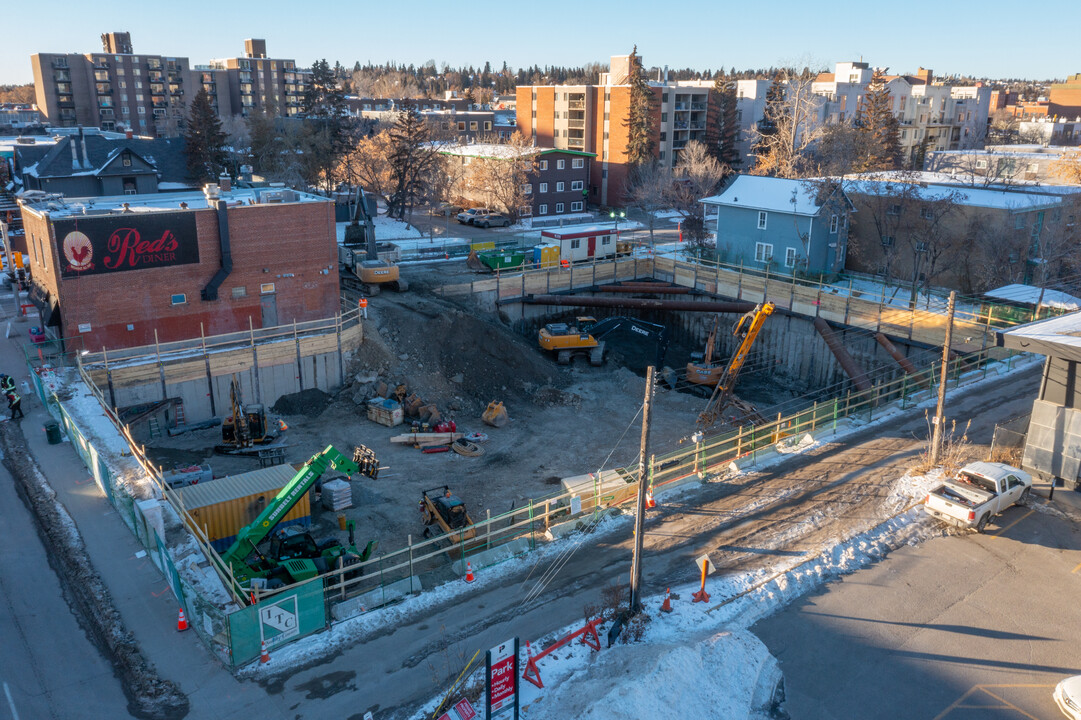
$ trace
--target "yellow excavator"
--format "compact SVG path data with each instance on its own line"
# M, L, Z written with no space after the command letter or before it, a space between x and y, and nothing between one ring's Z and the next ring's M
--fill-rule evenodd
M231 414L222 421L222 444L215 446L215 452L235 454L254 451L257 446L264 447L278 439L278 431L284 428L280 421L276 427L270 423L265 407L261 404L244 404L240 384L235 373L230 385Z
M576 355L586 356L593 367L603 365L606 346L604 340L606 336L619 330L626 330L632 335L654 340L658 346L654 366L661 369L669 342L667 327L635 318L620 316L607 318L599 322L591 316L578 316L575 324L561 323L548 323L538 331L538 344L542 350L555 354L558 364L565 365L570 364Z
M338 246L339 264L349 272L341 275L343 283L356 286L366 296L377 295L383 288L401 292L408 290L408 283L401 278L398 266L379 258L375 235L374 217L377 211L375 198L358 187L350 225L346 227L344 241Z
M727 364L719 373L715 382L715 387L706 407L698 417L697 426L701 431L717 422L723 412L728 406L737 402L733 395L733 391L740 372L748 357L753 344L767 317L773 313L775 306L773 302L765 302L743 315L733 329L733 334L742 338L740 345ZM688 380L692 381L692 366L703 372L700 378L707 378L713 372L713 368L707 365L699 366L688 364ZM716 331L716 325L707 342L707 351L711 351ZM747 413L753 413L754 409L739 401L740 409ZM710 384L704 381L700 384Z

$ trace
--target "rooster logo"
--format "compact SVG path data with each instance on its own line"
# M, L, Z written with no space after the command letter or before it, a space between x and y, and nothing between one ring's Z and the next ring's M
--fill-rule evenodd
M63 250L71 270L79 272L90 269L93 256L93 250L89 237L80 231L72 231L66 235L63 241Z

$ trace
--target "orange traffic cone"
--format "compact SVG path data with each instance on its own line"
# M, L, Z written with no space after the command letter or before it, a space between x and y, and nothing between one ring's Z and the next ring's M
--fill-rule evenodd
M268 663L270 659L266 646L265 641L262 641L261 646L260 664Z
M468 583L472 583L475 579L474 574L472 570L471 561L467 565L467 572L464 580Z
M660 609L663 612L672 612L672 609L670 601L670 587L666 591L666 595Z
M645 501L645 505L647 509L653 509L656 505L653 495L652 490L647 490Z
M181 608L179 612L177 630L178 632L188 630L189 626L183 609Z

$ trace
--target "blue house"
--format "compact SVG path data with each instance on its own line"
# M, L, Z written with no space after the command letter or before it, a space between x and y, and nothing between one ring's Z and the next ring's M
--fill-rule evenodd
M721 261L788 274L827 275L839 272L844 268L848 233L848 216L854 209L839 184L829 179L799 180L746 175L738 175L720 195L702 199L707 219L715 214L716 247Z

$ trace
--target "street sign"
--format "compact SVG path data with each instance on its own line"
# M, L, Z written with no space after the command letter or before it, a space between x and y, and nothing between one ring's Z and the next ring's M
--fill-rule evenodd
M517 720L519 716L518 691L519 674L518 663L519 639L515 637L486 652L486 685L488 689L486 703L486 720L491 720L497 716Z
M697 558L695 562L699 569L701 571L705 574L711 574L715 572L715 568L709 558L707 554L704 554Z

